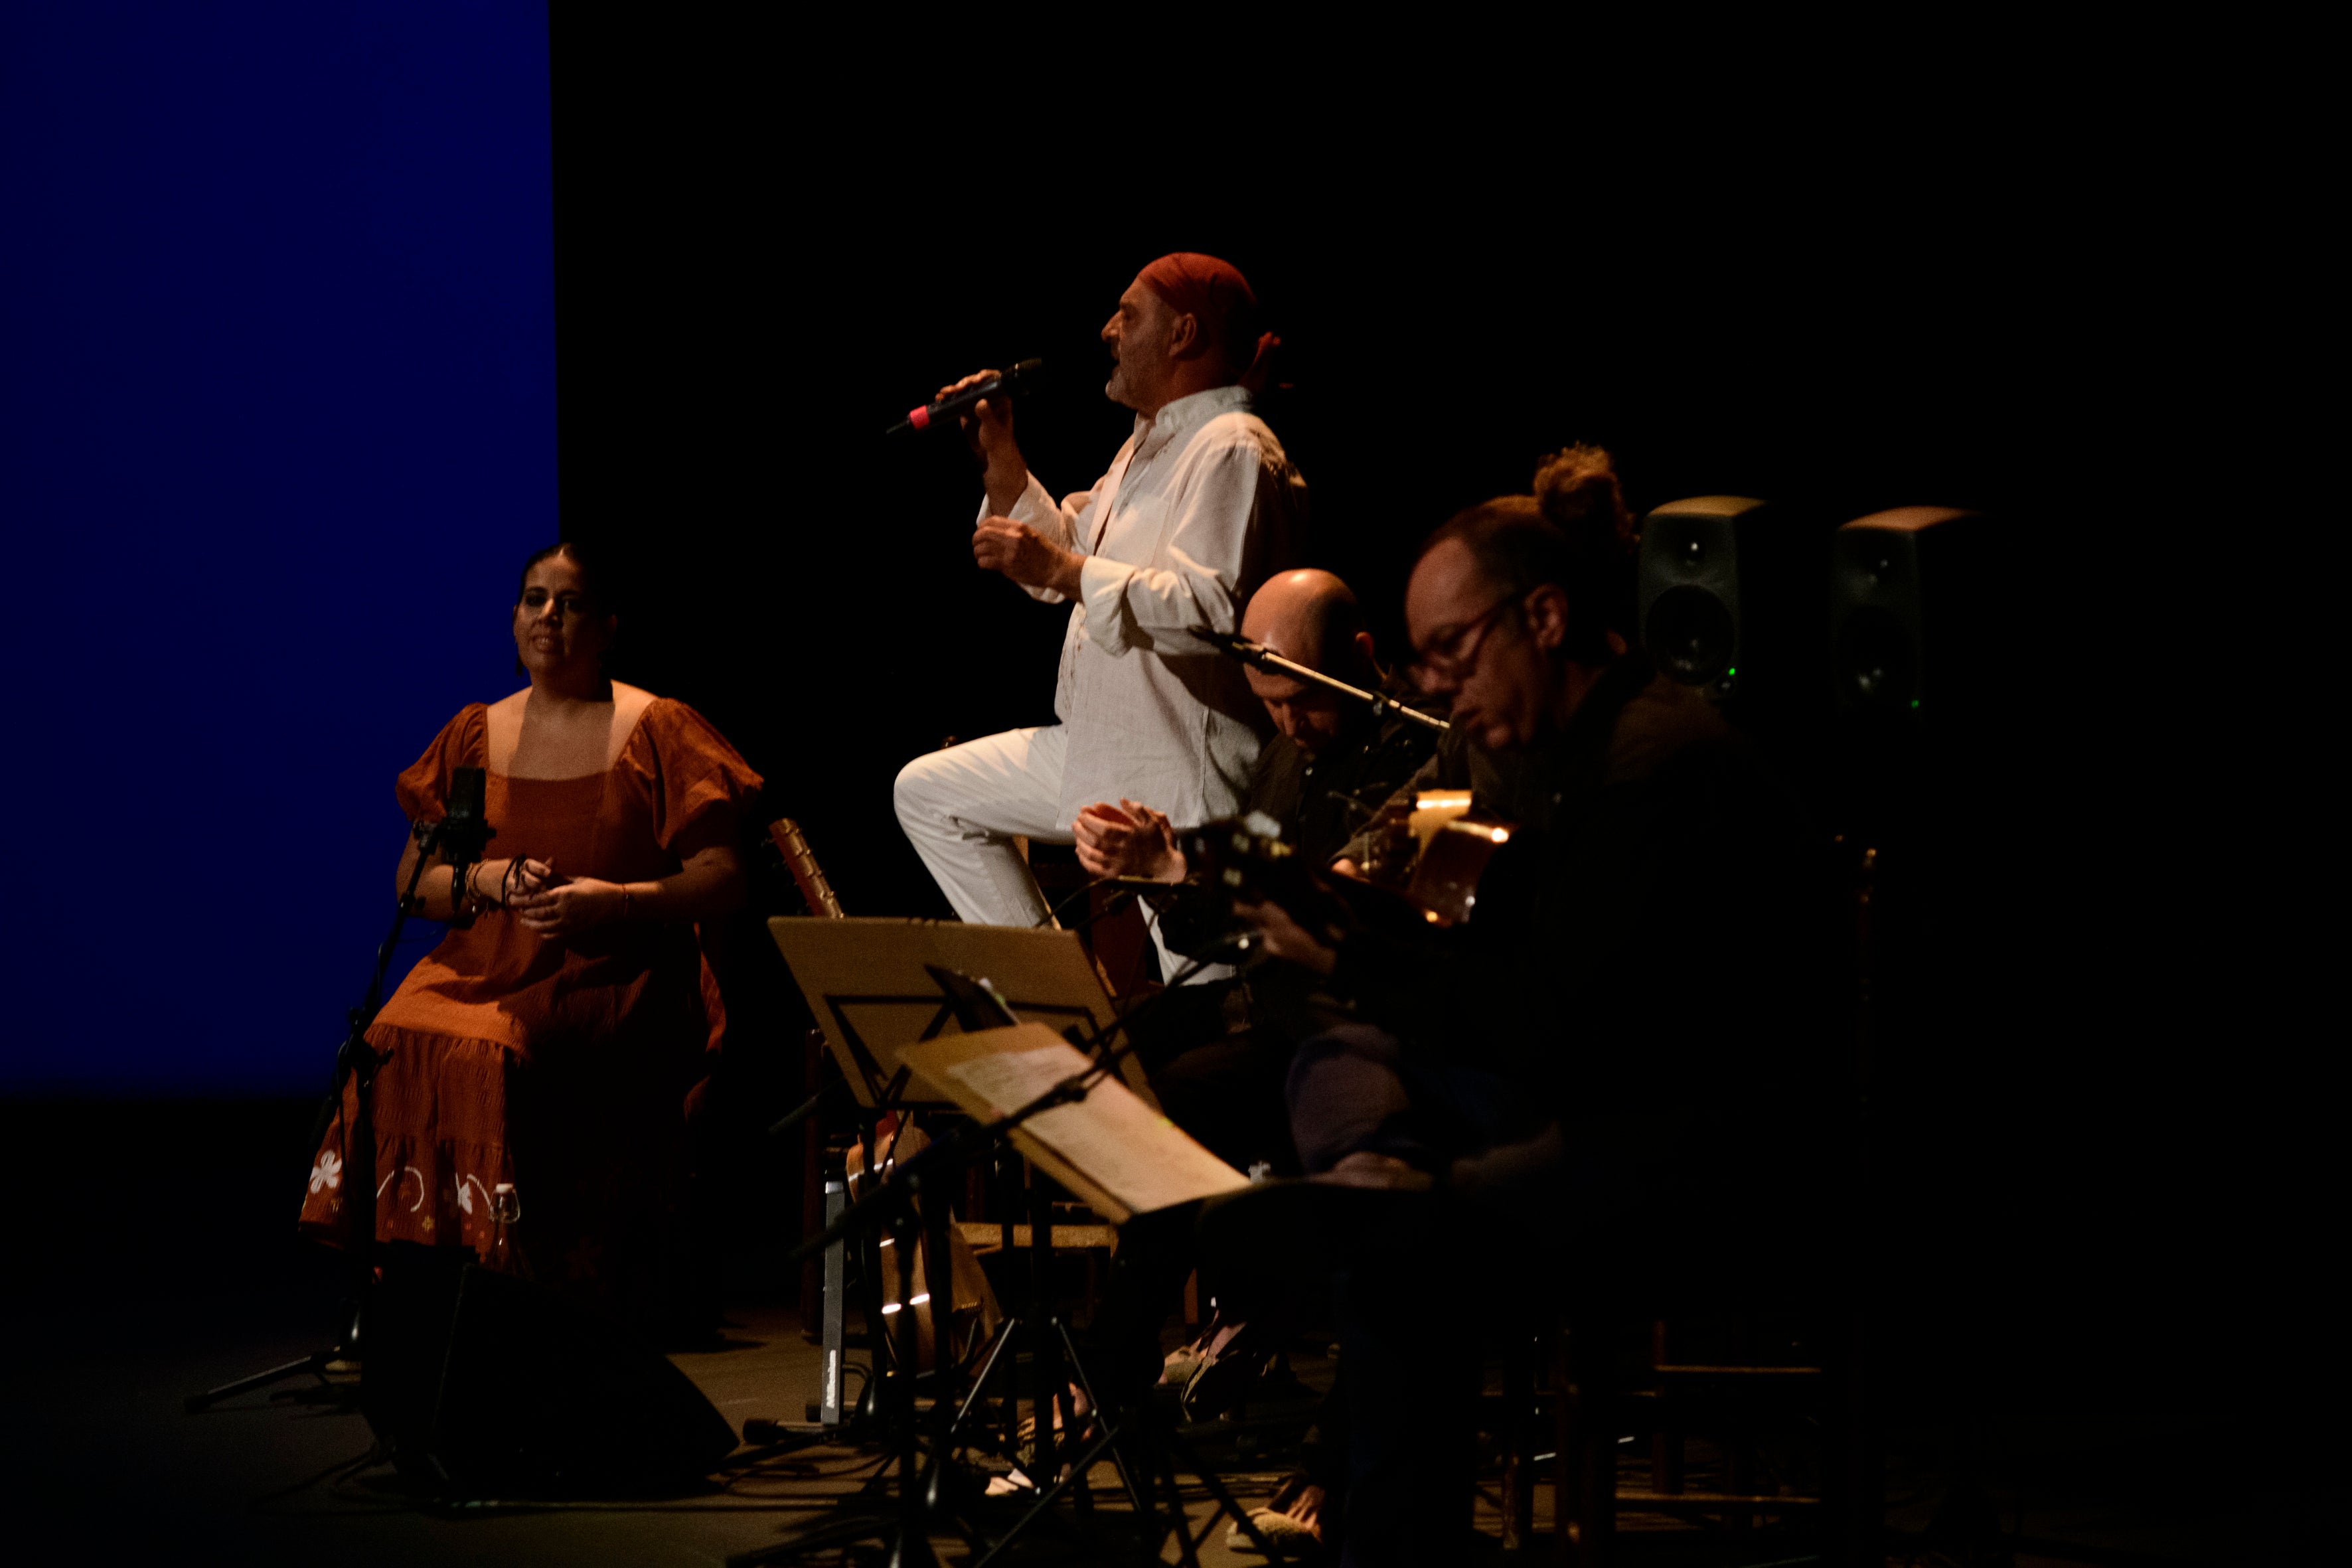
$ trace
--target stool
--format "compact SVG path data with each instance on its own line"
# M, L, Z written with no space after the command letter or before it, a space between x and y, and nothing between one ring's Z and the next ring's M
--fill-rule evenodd
M1719 1360L1670 1360L1687 1319L1653 1318L1643 1328L1643 1353L1629 1357L1623 1321L1571 1318L1551 1346L1557 1498L1555 1540L1557 1561L1584 1568L1608 1563L1621 1511L1657 1512L1719 1520L1727 1532L1747 1531L1766 1517L1808 1519L1824 1563L1857 1565L1875 1561L1879 1511L1875 1444L1871 1441L1863 1321L1847 1302L1802 1310L1804 1356L1757 1353L1756 1316L1745 1310L1720 1315ZM1764 1488L1759 1439L1805 1424L1820 1432L1818 1485L1810 1491ZM1523 1436L1507 1459L1506 1540L1532 1534L1532 1498L1528 1485L1510 1486L1509 1464L1531 1479L1532 1445ZM1723 1458L1718 1484L1702 1491L1688 1486L1688 1444L1693 1437L1709 1437ZM1647 1486L1626 1486L1619 1479L1619 1438L1628 1433L1650 1437ZM1535 1400L1528 1399L1524 1431L1534 1428Z

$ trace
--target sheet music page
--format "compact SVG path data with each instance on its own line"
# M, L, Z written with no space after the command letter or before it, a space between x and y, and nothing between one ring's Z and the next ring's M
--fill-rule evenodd
M1027 1133L1095 1181L1133 1212L1141 1213L1244 1187L1248 1179L1208 1152L1113 1077L1094 1084L1082 1102L1051 1108L1024 1123ZM1088 1065L1086 1057L1066 1043L1035 1049L975 1058L945 1069L1003 1114L1015 1110Z
M1000 1116L1019 1109L1067 1078L1087 1069L1088 1059L1073 1047L1063 1043L1035 1049L979 1057L947 1068L950 1075L982 1096Z

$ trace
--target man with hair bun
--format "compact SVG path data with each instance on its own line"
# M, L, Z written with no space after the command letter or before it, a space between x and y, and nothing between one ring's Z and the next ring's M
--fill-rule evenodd
M1350 1020L1299 1044L1285 1083L1294 1142L1311 1183L1234 1204L1213 1254L1253 1237L1346 1233L1339 1326L1358 1386L1383 1390L1353 1410L1344 1531L1349 1563L1461 1562L1471 1515L1477 1345L1431 1329L1455 1310L1460 1287L1427 1266L1426 1237L1511 1247L1514 1268L1489 1282L1548 1308L1568 1289L1625 1310L1755 1268L1803 1226L1818 1185L1832 910L1816 848L1791 803L1700 694L1663 677L1629 641L1633 529L1607 468L1574 447L1545 463L1533 495L1500 497L1464 510L1429 536L1408 580L1406 616L1418 682L1450 701L1451 730L1405 790L1467 787L1485 810L1518 826L1481 884L1475 917L1456 927L1412 931L1256 907L1267 954L1316 974ZM1354 1188L1355 1216L1336 1226L1333 1186Z
M1153 802L1186 824L1227 816L1243 799L1268 723L1240 668L1193 633L1232 630L1256 585L1302 557L1306 520L1305 484L1253 405L1275 339L1260 331L1256 298L1238 269L1213 257L1180 252L1152 261L1128 287L1101 334L1114 359L1106 395L1135 412L1134 430L1095 485L1055 500L1029 468L1015 437L1012 407L984 399L962 423L982 466L985 494L973 540L974 559L1045 602L1074 605L1060 661L1054 725L1011 731L918 758L898 775L894 800L901 826L960 917L967 921L1029 927L1044 920L1048 908L1013 838L1071 843L1073 818L1088 804L1128 797ZM982 371L941 391L952 392L993 374Z

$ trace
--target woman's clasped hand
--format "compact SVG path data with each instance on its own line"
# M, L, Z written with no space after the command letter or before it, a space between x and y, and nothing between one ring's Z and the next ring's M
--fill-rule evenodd
M589 878L572 879L560 875L551 864L526 858L517 863L512 888L503 900L522 926L546 940L557 940L583 932L620 918L629 900L624 885Z

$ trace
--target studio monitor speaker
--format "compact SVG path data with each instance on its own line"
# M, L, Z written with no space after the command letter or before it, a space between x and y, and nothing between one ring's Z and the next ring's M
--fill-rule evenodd
M405 1473L459 1491L545 1497L612 1495L656 1489L706 1475L737 1445L730 1425L666 1357L540 1285L474 1266L467 1250L392 1244L362 1323L362 1404L368 1421Z
M1960 696L1975 673L1974 644L1987 613L1976 577L1984 519L1952 508L1916 506L1873 513L1843 524L1832 536L1830 614L1833 677L1840 713L1869 722L1916 722Z
M1741 700L1759 685L1785 694L1794 691L1818 642L1820 530L1800 514L1742 496L1705 496L1670 502L1649 511L1643 525L1638 572L1640 623L1643 645L1663 673L1726 703Z

